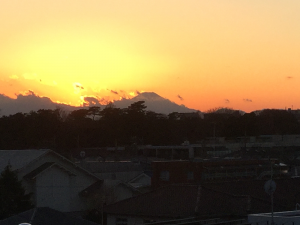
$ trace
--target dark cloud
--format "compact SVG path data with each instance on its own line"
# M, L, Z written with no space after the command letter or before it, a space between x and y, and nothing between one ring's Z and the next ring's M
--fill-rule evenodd
M55 109L56 105L56 103L52 102L50 98L45 97L41 97L35 94L33 91L29 90L25 95L20 94L16 95L16 99L13 99L8 97L4 95L0 95L0 103L1 115L6 115L15 114L19 112L25 113L29 113L31 111L36 111L40 109Z
M110 103L111 101L107 99L103 98L102 98L98 99L98 100L101 105L106 105Z
M179 95L176 96L182 101L185 100Z
M84 87L78 84L76 84L75 87L80 89L84 89Z
M225 103L230 103L230 100L229 99L225 99Z
M140 93L137 89L136 92L137 95L141 94L141 91Z
M41 97L37 95L37 94L30 90L27 93L23 94L16 94L16 98L14 99L4 95L5 94L0 94L0 116L6 116L15 114L20 112L23 113L30 113L30 111L37 111L40 109L49 109L53 110L59 107L66 111L71 111L77 108L75 107L63 104L56 103L51 100L50 98L46 97Z
M252 100L250 99L243 99L244 102L252 102Z
M24 95L27 96L37 96L32 90L28 90L28 92ZM18 96L24 96L22 95L15 95Z
M89 106L100 105L100 103L98 99L94 97L84 97L84 102L85 100L84 106Z
M118 95L118 92L116 91L110 90L111 93Z
M12 114L15 114L19 112L24 113L28 113L31 111L37 111L40 109L49 109L53 110L58 108L58 107L66 112L69 112L80 108L82 107L69 106L69 105L52 102L50 98L38 96L34 91L29 91L24 94L20 94L16 95L16 98L11 98L3 94L0 94L0 117ZM185 105L178 105L171 101L167 99L163 98L158 95L154 93L146 93L145 92L140 95L146 95L148 94L147 107L148 110L160 113L168 114L174 112L194 112L197 110L190 109L183 106ZM98 98L97 96L85 96L84 99L86 107L91 106L101 106L105 105L110 104L109 97ZM134 100L128 99L124 99L121 101L115 101L113 104L120 108L125 108L134 102Z

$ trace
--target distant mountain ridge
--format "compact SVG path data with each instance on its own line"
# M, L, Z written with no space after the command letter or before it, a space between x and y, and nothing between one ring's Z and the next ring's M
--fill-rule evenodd
M60 108L66 111L72 111L83 107L78 107L52 102L50 98L37 96L33 93L30 95L18 95L16 99L10 98L0 93L0 116L7 115L15 114L19 112L24 113L28 113L31 111L36 111L40 109L49 109L53 110L57 108ZM174 112L185 113L198 111L193 109L188 108L183 105L179 105L165 98L164 98L153 92L143 92L131 99L124 99L113 102L114 105L119 108L126 108L133 103L139 101L145 101L145 105L147 106L146 110L151 111L158 113L167 114ZM103 109L105 106L98 103L95 106L99 106Z
M169 114L173 112L185 113L192 112L196 112L197 110L192 109L188 108L183 105L179 105L165 98L164 98L153 92L143 92L131 99L124 99L117 101L114 102L115 106L119 108L125 108L129 106L131 104L138 101L145 101L145 105L147 106L146 110L156 112L156 113Z

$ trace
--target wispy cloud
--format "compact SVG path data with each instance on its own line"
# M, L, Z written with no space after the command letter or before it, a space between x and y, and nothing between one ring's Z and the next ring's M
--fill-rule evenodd
M294 77L290 76L285 77L288 79L292 79Z
M79 83L73 83L74 93L76 94L81 93L79 92L85 88Z
M83 91L84 87L79 83L75 83L74 82L73 87L77 89L82 89Z
M229 99L225 99L225 103L228 103L226 104L230 103L230 100Z
M24 73L23 76L24 78L30 80L34 80L38 78L38 75L35 73Z
M182 101L185 100L179 95L176 96Z
M9 78L14 80L18 80L20 78L16 75L12 75L10 76L9 77Z
M247 98L242 100L245 102L252 102L252 100Z
M118 92L113 90L110 90L111 93L118 95Z

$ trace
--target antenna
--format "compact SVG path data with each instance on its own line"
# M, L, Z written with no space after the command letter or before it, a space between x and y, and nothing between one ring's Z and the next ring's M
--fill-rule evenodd
M273 193L275 192L276 188L276 184L273 180L273 165L271 161L271 179L267 181L266 182L264 186L264 188L267 194L269 194L271 197L271 225L274 225L274 218L273 201Z

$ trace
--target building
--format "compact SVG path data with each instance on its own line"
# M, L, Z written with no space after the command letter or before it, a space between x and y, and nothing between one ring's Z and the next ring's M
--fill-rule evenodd
M93 174L77 165L71 161L57 153L51 150L0 150L0 173L9 163L12 169L18 173L18 177L21 181L27 193L31 193L33 202L36 207L49 207L63 212L84 211L95 207L102 204L103 187L102 189L103 181Z
M142 224L147 224L151 223L162 224L162 221L170 221L175 220L183 224L187 224L187 220L199 221L204 221L203 224L208 224L210 219L212 224L220 224L225 221L242 220L247 220L249 214L271 213L271 196L265 192L264 188L265 180L240 180L238 181L226 181L210 183L200 185L184 184L180 184L164 186L147 193L106 206L104 210L107 215L107 225L112 225L121 224L125 225ZM273 208L274 212L290 211L300 204L300 193L299 189L300 183L300 178L294 178L292 179L281 179L275 180L277 188L273 194ZM237 223L227 223L231 225ZM189 221L189 225L193 222Z
M114 225L121 224L126 225L156 223L169 220L184 220L189 219L198 220L213 220L224 221L245 219L249 213L269 210L269 203L263 200L257 199L247 195L236 195L227 193L224 191L217 191L207 187L198 185L169 185L144 194L109 205L104 208L107 218L107 225ZM276 207L277 211L281 207Z
M73 217L65 213L46 207L38 207L40 208L35 208L18 214L0 221L0 225L7 225L28 224L53 225L97 225L97 223L85 220L81 218L75 217Z
M270 161L266 159L259 160L239 159L220 159L218 160L212 160L190 161L186 160L170 161L156 161L152 162L153 175L152 178L152 187L155 188L166 185L178 183L182 183L197 184L212 181L250 179L262 179L266 177L270 177L271 165ZM288 172L288 167L282 163L281 165L276 159L273 168L273 177L285 177Z

